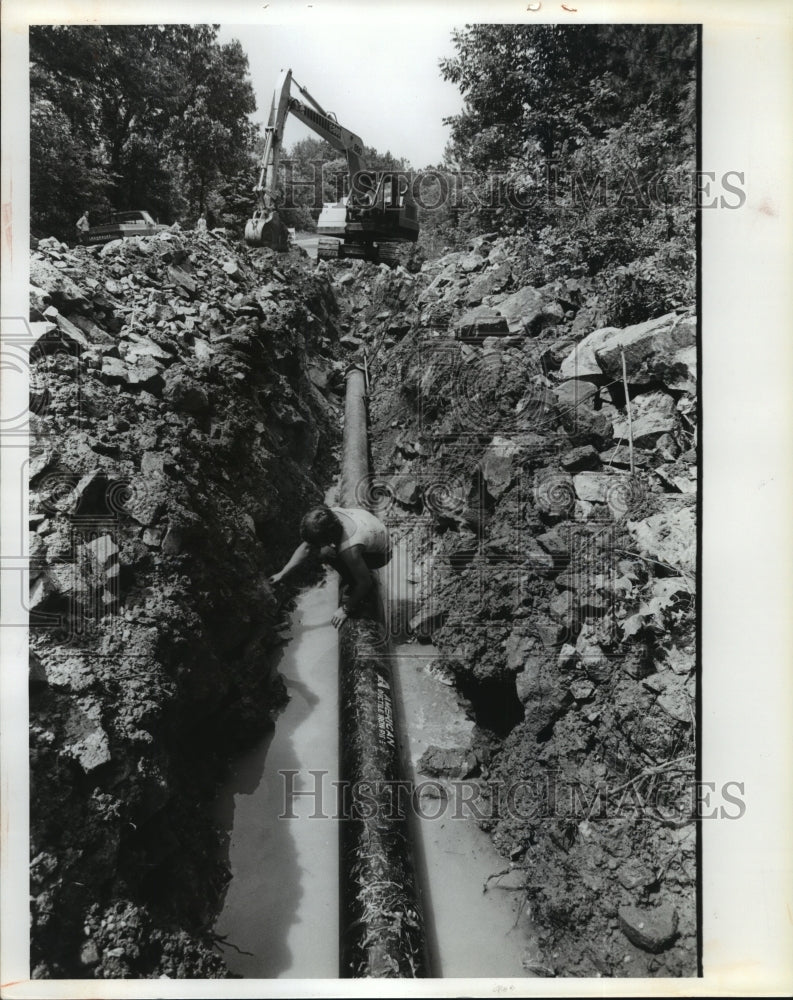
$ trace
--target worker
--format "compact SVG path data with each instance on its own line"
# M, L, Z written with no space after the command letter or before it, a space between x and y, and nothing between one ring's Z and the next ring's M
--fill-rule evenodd
M201 232L207 232L207 222L205 213L202 213L197 221L196 226L196 231Z
M341 603L330 621L338 629L349 615L355 615L376 584L370 571L385 566L390 557L388 532L384 524L373 513L361 508L344 508L321 506L308 511L301 523L300 532L302 541L284 567L270 578L271 585L275 585L296 568L315 554L338 572L342 578Z
M82 243L87 243L88 232L90 228L89 215L88 211L86 210L76 223L76 230L77 242Z

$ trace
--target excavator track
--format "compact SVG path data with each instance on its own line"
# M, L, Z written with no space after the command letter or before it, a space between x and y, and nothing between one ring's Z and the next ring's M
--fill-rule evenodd
M324 238L320 237L318 241L317 254L317 261L324 260L336 260L340 258L341 254L341 245L340 241L332 238Z
M353 243L345 243L332 238L320 238L318 242L317 255L317 261L324 260L355 259L365 260L375 263L384 263L389 266L397 266L399 262L398 246L391 243L375 244Z

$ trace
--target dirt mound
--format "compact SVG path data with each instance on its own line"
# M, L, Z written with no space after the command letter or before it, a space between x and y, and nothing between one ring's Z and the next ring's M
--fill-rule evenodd
M685 308L626 329L599 327L600 303L586 280L559 281L538 289L524 285L527 265L521 240L481 237L467 248L426 265L418 277L389 277L414 295L392 344L376 358L373 416L377 479L369 488L395 531L411 537L423 580L423 605L412 621L416 638L431 637L494 751L481 773L482 793L495 801L489 827L501 851L526 872L527 893L543 944L536 965L559 975L695 975L696 967L693 785L695 668L696 320ZM369 345L378 337L367 321L350 331Z
M206 814L219 764L230 746L262 733L285 694L270 670L282 612L266 577L284 558L304 507L319 500L334 471L339 414L336 307L330 284L296 251L286 256L238 250L220 233L181 233L175 230L95 248L68 248L54 240L41 240L31 263L31 318L37 339L31 354L31 726L32 968L36 977L219 976L225 970L207 935L227 877L212 819Z

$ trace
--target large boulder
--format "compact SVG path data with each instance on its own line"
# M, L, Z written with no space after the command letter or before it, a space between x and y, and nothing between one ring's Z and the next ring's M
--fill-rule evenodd
M679 379L687 374L690 356L674 357L680 352L696 346L696 321L694 317L671 313L666 315L624 328L606 327L596 330L579 342L560 367L560 376L564 378L583 378L602 375L614 379L622 378L622 356L624 351L628 383L641 384L671 378Z
M607 340L595 353L602 372L612 378L622 377L622 355L624 351L627 377L630 383L644 383L659 380L666 381L667 377L682 374L675 371L675 355L680 351L695 349L696 339L696 317L670 314L628 327Z

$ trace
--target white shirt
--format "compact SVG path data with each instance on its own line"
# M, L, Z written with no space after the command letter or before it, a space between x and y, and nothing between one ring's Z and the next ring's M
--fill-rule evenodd
M356 545L362 545L365 553L376 554L385 554L388 549L388 532L384 524L372 513L362 508L330 508L338 517L342 524L342 539L336 552L341 552Z

